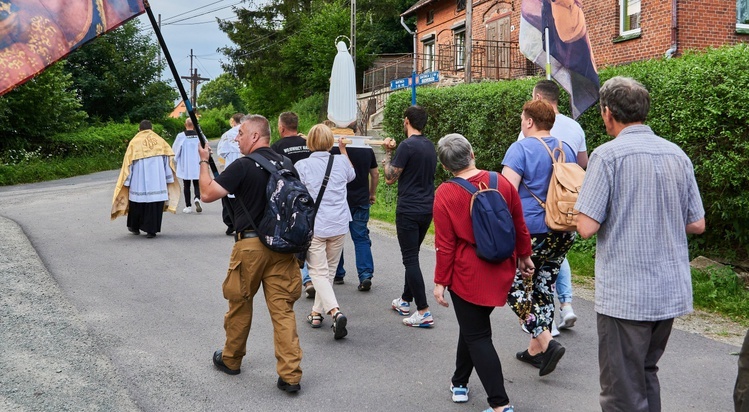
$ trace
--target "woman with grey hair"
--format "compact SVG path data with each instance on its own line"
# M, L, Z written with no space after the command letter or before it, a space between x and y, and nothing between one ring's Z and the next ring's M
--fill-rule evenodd
M485 389L490 408L485 411L514 411L504 387L501 364L493 344L490 316L495 307L504 307L517 267L524 273L532 274L534 268L530 257L532 252L529 232L526 227L519 195L510 182L500 174L476 168L474 155L471 145L465 137L459 134L449 134L438 141L438 158L442 166L455 177L441 185L436 189L433 212L434 216L436 257L434 297L441 306L449 307L444 295L449 290L460 329L456 357L456 368L452 377L451 388L453 402L467 402L469 390L467 384L474 367ZM453 179L464 179L477 188L488 187L491 180L497 181L496 187L505 200L512 217L515 229L515 250L512 256L500 262L489 262L478 257L471 218L471 205L472 195Z

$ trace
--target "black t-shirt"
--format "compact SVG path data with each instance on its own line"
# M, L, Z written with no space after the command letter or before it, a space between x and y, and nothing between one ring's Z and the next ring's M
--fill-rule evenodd
M256 225L261 221L267 204L266 187L271 173L264 169L254 161L244 156L233 162L215 179L218 184L229 192L235 194L235 199L228 198L233 212L232 220L237 231L252 229L252 226L239 202L241 200L251 215ZM268 147L263 147L256 150L252 153L257 153L265 157L274 163L279 164L283 162L283 157ZM295 174L297 170L292 170Z
M376 158L373 150L369 148L359 148L347 147L347 154L354 168L356 175L355 179L347 184L347 200L350 208L369 204L369 175L370 169L374 169L378 167ZM332 154L340 154L339 147L334 147L330 150Z
M284 137L282 138L271 146L272 150L287 157L295 164L300 160L308 158L312 152L306 147L306 139L298 135L296 136Z
M422 135L413 135L399 144L396 152L391 162L392 166L403 169L398 182L398 199L396 213L415 214L432 214L434 197L434 184L437 161L436 151L433 143Z

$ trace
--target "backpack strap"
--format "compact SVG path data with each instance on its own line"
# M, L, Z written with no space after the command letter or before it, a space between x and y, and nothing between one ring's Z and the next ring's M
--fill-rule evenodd
M478 189L464 178L457 177L453 177L453 178L447 180L447 182L454 183L462 187L472 195L478 191Z
M263 156L258 153L251 153L247 155L240 158L240 159L245 158L256 162L264 169L270 173L272 173L280 169L272 164L267 158ZM248 218L253 229L259 234L257 227L252 217L241 198L238 196L234 198L240 205L243 211ZM283 164L283 168L288 168L288 166L291 162L289 158L284 157Z

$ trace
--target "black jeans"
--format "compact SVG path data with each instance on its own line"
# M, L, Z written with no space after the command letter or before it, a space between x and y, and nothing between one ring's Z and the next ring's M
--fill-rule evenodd
M190 180L184 179L183 182L185 201L187 207L191 207L192 205L191 192L190 187L191 181L194 188L195 194L195 198L200 198L199 184L199 180Z
M432 219L432 214L396 214L396 224L397 236L402 256L403 264L405 268L405 280L404 289L401 299L408 302L415 301L418 310L422 310L428 307L425 292L425 286L419 262L419 258L420 246L424 239Z
M474 367L487 394L487 401L492 408L509 404L509 399L504 386L502 369L500 361L492 341L492 333L490 315L495 307L479 306L466 301L459 297L454 291L450 290L454 309L459 326L459 335L456 358L456 369L451 381L454 386L467 386L472 371Z

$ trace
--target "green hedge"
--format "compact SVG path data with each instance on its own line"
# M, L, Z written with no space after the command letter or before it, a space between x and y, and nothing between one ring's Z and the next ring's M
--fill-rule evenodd
M42 144L34 144L25 149L9 149L0 154L0 186L51 180L119 168L128 143L138 131L138 124L120 124L110 123L102 126L87 127L78 131L53 135L46 138ZM164 129L160 124L153 124L155 133L163 135ZM166 140L170 142L174 139L167 136Z
M659 135L679 145L692 160L706 210L707 233L693 238L691 245L705 252L716 254L728 259L746 259L749 254L749 197L744 189L749 186L749 57L749 46L742 44L699 53L689 52L679 58L653 60L603 69L600 73L601 82L618 75L633 77L644 84L651 93L652 105L647 123ZM522 104L531 97L532 88L538 78L462 85L449 88L418 88L417 100L429 113L429 121L424 133L436 142L440 137L453 132L464 134L474 145L478 167L500 171L502 158L508 146L516 140L519 130L519 115ZM402 113L410 103L410 91L392 94L385 108L384 130L387 135L402 140ZM588 110L578 119L586 133L588 151L611 139L606 133L597 106ZM568 97L563 95L559 110L569 113ZM442 171L440 178L447 177Z

